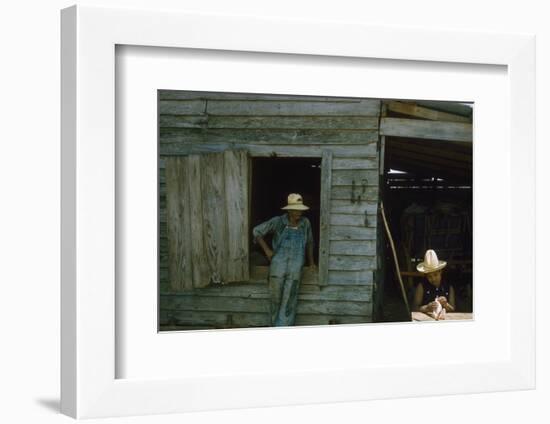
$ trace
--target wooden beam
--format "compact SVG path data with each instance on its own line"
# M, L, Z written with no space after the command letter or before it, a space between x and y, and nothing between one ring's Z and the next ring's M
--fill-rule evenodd
M385 170L385 159L386 141L386 137L382 135L380 137L380 143L379 164L379 174L382 176Z
M464 178L471 182L473 175L471 169L463 169L435 164L428 160L424 161L420 159L413 159L409 157L405 157L396 155L392 155L387 162L393 167L404 170L423 175L424 176L437 176L445 179L448 176L452 176Z
M389 137L387 141L395 142L395 141L421 146L429 147L433 149L441 148L441 143L437 140L433 140L417 138L401 137ZM445 146L445 150L454 152L459 153L471 153L473 150L472 144L458 141L446 141Z
M380 134L387 136L405 137L420 138L447 141L472 142L472 124L452 122L441 122L411 119L391 118L381 118L380 127Z
M294 115L307 116L316 115L347 116L378 116L380 111L380 100L372 99L358 99L358 101L342 102L306 102L297 100L271 101L255 100L257 101L209 100L207 104L206 113L213 115L229 115L233 116L242 115L283 115L290 116ZM166 106L166 101L160 101L161 109Z
M228 149L245 149L249 151L250 156L257 157L321 157L324 149L332 151L334 156L343 158L347 157L352 158L356 158L360 157L371 158L376 156L377 142L362 144L351 145L341 144L326 144L288 145L266 144L222 142L198 144L196 143L184 143L180 142L166 143L161 140L159 148L160 154L166 157L176 155L181 155L202 154L212 152L219 152Z
M378 143L378 131L373 129L369 130L319 129L263 129L259 128L251 129L220 129L174 128L160 127L160 145L168 143L191 143L195 144L210 143L232 143L236 144L243 143L277 145L338 144L343 145Z
M393 112L425 119L429 120L451 122L456 122L471 123L471 119L468 117L451 113L430 109L419 105L415 103L407 103L395 101L389 101L387 104L388 110Z
M438 167L440 166L460 169L467 170L472 170L472 163L452 159L443 157L429 156L425 154L420 152L408 151L398 149L391 152L388 156L391 158L395 157L399 158L408 159L416 162L430 164L434 167Z
M416 100L415 99L415 103L421 106L427 107L432 109L439 110L455 114L471 117L474 109L470 106L459 102L447 101Z
M318 96L293 95L273 94L238 93L224 92L197 91L176 90L158 90L159 94L159 100L221 100L256 101L260 100L265 101L273 100L278 101L323 102L335 102L356 103L361 101L361 98L353 97L340 97Z
M359 130L363 129L368 130L378 129L378 117L350 116L210 116L208 120L208 128L219 129L223 128L230 129L246 128L247 129L297 129L301 130L310 129L322 129L333 130L338 129Z
M296 129L300 130L311 129L322 129L333 130L337 129L358 130L367 130L378 129L378 117L348 116L221 116L199 115L160 115L159 124L160 128L194 128L227 129Z
M462 153L447 149L435 149L431 146L425 145L424 146L418 143L412 143L408 141L400 141L403 139L397 138L390 138L391 142L387 142L387 151L393 151L398 150L425 154L426 157L433 156L438 158L451 159L458 161L466 162L470 164L472 163L472 151Z
M401 276L419 277L424 277L425 275L424 273L412 271L401 271Z
M408 314L410 314L410 309L407 296L405 290L402 279L396 251L395 247L389 226L385 215L383 203L380 201L380 211L386 232L390 245L394 262L394 264L402 295Z

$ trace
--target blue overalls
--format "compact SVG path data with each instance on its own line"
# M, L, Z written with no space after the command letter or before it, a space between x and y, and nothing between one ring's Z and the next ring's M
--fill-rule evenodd
M298 295L305 257L306 236L299 226L294 228L287 225L283 231L278 241L277 246L274 246L274 254L271 260L269 272L270 308L271 326L290 326L294 325L297 307Z

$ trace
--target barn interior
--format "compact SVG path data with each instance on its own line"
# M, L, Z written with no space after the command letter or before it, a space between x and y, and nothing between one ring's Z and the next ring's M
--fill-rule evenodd
M411 307L415 286L425 277L416 270L416 265L424 259L426 249L435 249L439 259L447 261L447 266L444 272L444 279L455 287L457 312L472 312L472 261L473 193L472 142L461 140L391 136L383 136L382 140L384 156L380 193L394 248L392 248L387 231L383 262L385 275L381 299L377 311L378 321L402 321L410 317L403 296L403 290ZM395 102L387 102L384 114L390 118L424 119L428 116L441 122L472 122L472 106L458 103L434 102L417 102L407 104L401 102L394 108ZM400 288L399 271L404 290Z

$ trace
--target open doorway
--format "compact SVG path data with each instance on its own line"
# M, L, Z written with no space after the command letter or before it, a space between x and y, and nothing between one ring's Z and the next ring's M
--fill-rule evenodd
M435 249L440 260L445 260L448 264L444 274L447 282L454 287L456 294L456 312L472 312L473 189L472 144L437 140L430 140L399 137L385 137L385 160L381 194L398 260L402 279L408 300L411 306L415 288L425 277L417 271L416 265L421 262L427 249ZM385 282L378 312L378 321L403 321L407 314L399 287L397 273L390 248L387 242L384 254Z
M298 193L302 195L304 204L311 208L303 213L311 222L313 235L315 243L314 256L315 262L318 263L319 257L320 211L321 179L321 158L283 157L253 157L251 163L250 227L251 228L277 215L281 215L286 212L280 209L286 205L288 193ZM250 266L268 266L269 262L263 253L260 247L250 241ZM271 235L266 236L266 242L271 246Z

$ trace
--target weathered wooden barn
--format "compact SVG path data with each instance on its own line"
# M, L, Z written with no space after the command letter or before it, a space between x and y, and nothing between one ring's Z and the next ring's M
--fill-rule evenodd
M159 162L159 326L160 330L253 327L269 325L267 280L268 262L252 240L252 227L280 213L289 192L300 192L311 209L306 213L313 225L318 272L305 268L300 292L296 325L362 323L376 321L383 304L385 281L389 274L388 240L380 218L380 204L395 178L389 165L406 170L405 177L433 175L434 166L439 174L471 179L471 107L457 104L424 104L371 99L198 92L158 90ZM436 140L433 152L422 140ZM444 150L437 142L446 141Z

